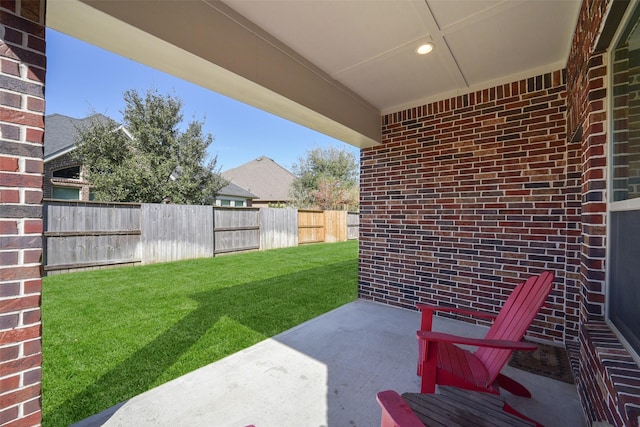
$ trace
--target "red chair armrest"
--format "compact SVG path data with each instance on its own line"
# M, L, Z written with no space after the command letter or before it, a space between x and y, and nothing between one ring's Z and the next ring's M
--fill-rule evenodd
M421 319L420 329L426 331L432 331L433 312L446 312L460 314L477 317L490 319L494 319L498 316L492 313L480 312L472 310L443 306L436 306L424 304L417 304L416 308L422 312Z
M399 394L392 390L378 392L376 398L382 409L381 427L424 427L424 425L414 412Z
M443 342L446 343L468 345L480 347L485 347L523 351L532 351L538 348L536 344L520 341L481 339L458 336L444 333L427 331L417 331L417 336L419 340Z
M424 304L417 304L416 306L419 310L423 312L428 310L434 312L447 312L472 316L481 318L494 319L497 317L497 314L472 310L453 307L441 306L435 306Z

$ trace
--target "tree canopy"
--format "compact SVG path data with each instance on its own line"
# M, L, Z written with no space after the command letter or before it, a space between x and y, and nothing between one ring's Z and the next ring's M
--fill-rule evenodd
M179 130L183 120L181 100L175 96L158 94L157 90L151 89L141 96L135 89L126 91L123 96L125 104L122 125L97 114L89 126L78 129L75 141L76 147L74 155L83 163L96 200L105 201L190 204L214 204L217 193L227 183L216 168L217 156L207 161L207 148L213 143L213 136L202 133L203 122L195 120L187 123L183 131Z
M345 150L334 147L317 148L307 151L306 157L300 159L292 167L292 171L296 177L290 188L290 195L294 205L300 208L316 208L330 210L356 210L358 206L359 190L358 192L359 165L353 154Z

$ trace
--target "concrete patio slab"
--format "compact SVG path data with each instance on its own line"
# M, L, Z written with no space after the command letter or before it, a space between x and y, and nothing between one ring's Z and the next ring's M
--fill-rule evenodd
M419 379L415 374L417 347L415 332L419 324L419 312L358 300L309 321L272 338L160 386L76 424L81 427L106 426L221 426L238 427L253 424L257 427L310 426L371 427L380 424L380 409L375 400L377 391L392 389L402 392L419 390ZM509 374L529 387L534 395L533 399L521 399L506 393L505 397L515 408L548 426L586 426L574 386L507 367ZM486 329L438 317L434 323L434 329L469 336L483 336Z

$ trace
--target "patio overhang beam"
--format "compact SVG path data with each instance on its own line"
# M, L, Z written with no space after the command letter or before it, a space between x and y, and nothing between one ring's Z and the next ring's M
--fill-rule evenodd
M381 140L380 111L296 53L219 1L167 1L163 2L70 0L47 2L47 26L58 31L261 109L315 130L360 148L378 145Z

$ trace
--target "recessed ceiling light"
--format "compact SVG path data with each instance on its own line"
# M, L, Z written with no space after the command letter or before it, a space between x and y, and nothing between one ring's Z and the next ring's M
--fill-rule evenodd
M421 55L425 55L431 52L434 48L434 44L429 42L421 45L416 49L416 52Z

